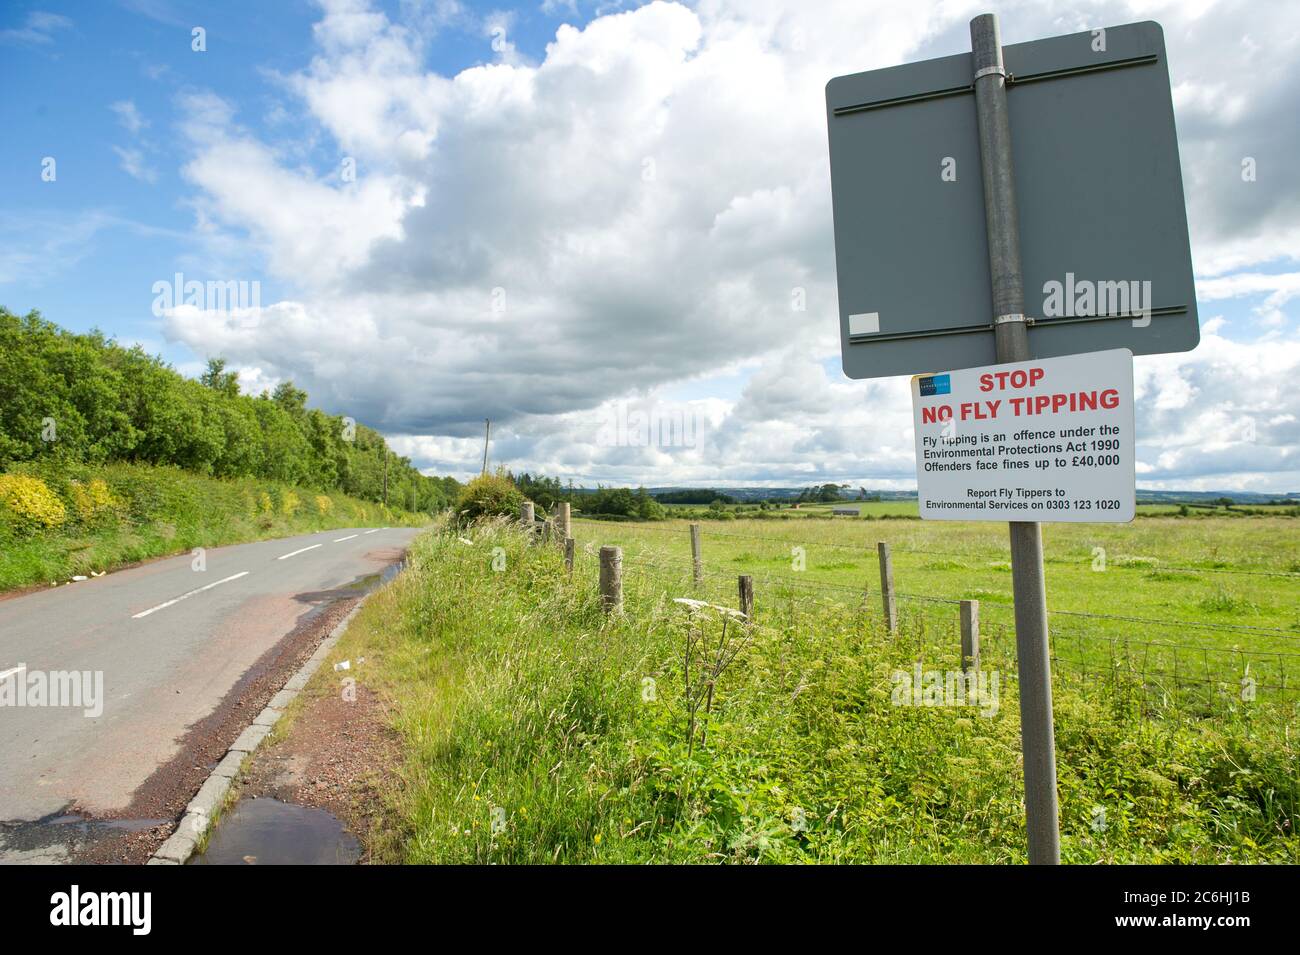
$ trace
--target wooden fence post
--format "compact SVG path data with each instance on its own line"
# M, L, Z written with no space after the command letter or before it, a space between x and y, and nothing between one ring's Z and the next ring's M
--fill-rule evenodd
M979 600L960 600L961 647L961 660L963 671L980 671L979 624Z
M567 502L559 502L557 505L557 520L561 539L567 539L571 537L571 505Z
M897 614L892 565L889 544L885 542L877 542L882 593L883 611L888 632L892 634L896 632L897 626Z
M745 616L747 623L753 623L753 584L751 575L740 575L738 579L739 601L739 608Z
M602 606L607 614L622 612L622 552L620 547L612 546L601 546L599 554L600 563L599 584Z
M571 576L573 572L575 559L575 540L571 537L566 537L564 543L564 557L566 572Z
M702 584L703 579L703 568L700 525L696 523L690 523L690 531L693 565L693 578L696 585Z
M521 504L520 513L520 521L524 528L531 533L533 529L534 521L534 504L530 501L525 501Z

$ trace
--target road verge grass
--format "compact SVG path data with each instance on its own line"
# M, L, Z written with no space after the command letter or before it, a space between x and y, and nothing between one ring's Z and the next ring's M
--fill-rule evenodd
M1025 862L1018 715L1013 669L1002 664L999 706L991 717L972 707L896 705L897 672L951 667L953 660L908 639L887 639L869 608L847 601L781 603L770 594L740 655L715 684L706 742L688 740L682 655L693 616L674 597L727 598L629 564L623 615L606 618L597 601L594 554L583 553L570 579L557 549L527 542L520 532L498 522L466 532L428 533L412 544L405 573L368 603L345 638L344 654L367 657L369 678L383 696L404 756L386 787L384 821L371 836L373 859L407 863L682 862ZM1120 679L1101 683L1057 679L1055 696L1064 862L1296 862L1300 808L1294 702L1258 702L1226 707L1209 719L1156 703ZM705 608L694 620L707 640L720 640L721 616ZM931 631L954 626L946 617L928 622Z
M65 582L74 575L92 575L144 560L193 550L353 526L417 525L429 521L426 516L343 495L250 478L222 479L201 476L175 468L125 463L92 466L61 462L18 465L0 477L0 592L31 585Z

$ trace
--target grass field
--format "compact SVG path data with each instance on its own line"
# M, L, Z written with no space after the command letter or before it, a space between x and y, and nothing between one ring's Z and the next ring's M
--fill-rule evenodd
M1251 675L1263 691L1300 691L1300 522L1288 517L1151 518L1124 525L1043 525L1049 612L1056 654L1062 665L1090 669L1110 667L1118 652L1153 678L1180 683L1233 683ZM857 602L868 592L867 611L879 614L878 540L890 544L903 629L923 609L925 621L957 627L958 610L942 601L979 600L985 643L1011 642L1012 592L1006 525L1001 523L894 521L845 520L734 520L702 523L704 564L711 581L731 596L738 574L753 574L759 601L811 597ZM575 520L574 538L585 544L622 546L627 568L649 563L690 573L691 555L687 522L611 523Z
M877 601L851 592L876 573L868 548L882 532L894 547L900 590L950 595L977 593L991 610L1008 587L1002 527L811 522L771 541L722 539L724 533L776 534L771 522L729 522L705 527L706 577L698 588L690 582L686 526L577 523L578 565L569 578L556 548L526 544L518 531L498 524L459 534L430 532L414 544L407 572L366 607L336 652L368 659L366 676L386 699L403 755L373 849L380 860L415 862L1023 862L1024 844L1014 663L999 624L986 624L983 670L1001 681L1000 704L991 715L969 706L901 706L890 690L900 672L957 667L956 607L937 601L904 600L901 630L886 635ZM1263 691L1246 701L1230 674L1212 708L1124 667L1057 667L1054 680L1064 862L1300 862L1295 698ZM1229 520L1221 528L1182 520L1183 541L1155 522L1127 528L1048 528L1052 606L1214 623L1240 618L1203 602L1221 587L1252 604L1250 620L1279 625L1278 644L1295 631L1294 579L1250 576L1215 584L1208 570L1278 571L1294 559L1293 523L1260 519L1251 535ZM712 710L691 730L686 711L700 685L700 642L685 667L689 635L722 646L721 616L707 609L694 617L672 598L694 596L735 606L735 573L756 572L755 625L729 631L735 661L713 681ZM606 542L624 546L624 614L606 618L597 600L595 547ZM1173 591L1147 576L1172 563L1195 567ZM1094 545L1114 552L1107 572L1089 569ZM789 547L806 547L808 570L791 570ZM1210 632L1215 639L1251 646L1256 636ZM756 577L767 570L803 581L797 585Z

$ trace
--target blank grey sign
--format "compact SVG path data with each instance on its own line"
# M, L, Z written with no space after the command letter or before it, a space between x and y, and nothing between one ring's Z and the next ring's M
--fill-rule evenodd
M1139 355L1190 350L1200 341L1178 148L1162 29L1152 21L1088 32L1004 47L1014 167L1031 354L1041 358L1124 347ZM971 58L967 53L832 79L826 88L843 367L850 378L869 378L957 369L995 363L993 315Z

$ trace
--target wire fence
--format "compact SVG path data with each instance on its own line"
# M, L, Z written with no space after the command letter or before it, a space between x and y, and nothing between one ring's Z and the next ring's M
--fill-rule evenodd
M1178 620L1067 610L1051 610L1050 615L1110 620L1144 624L1154 627L1214 631L1271 634L1300 641L1300 630L1214 622ZM868 556L866 545L849 545L836 542L814 542L799 544L788 539L764 537L757 535L740 535L711 531L708 537L726 539L780 543L785 545L848 548L863 556ZM796 578L767 571L762 574L768 579L785 581L800 586L816 586L858 592L862 589L845 584ZM892 553L956 557L975 559L977 555L893 547ZM957 604L960 598L915 594L899 591L898 598ZM1300 580L1300 574L1268 571L1242 571L1223 569L1224 573L1244 573ZM630 533L647 531L673 534L680 539L682 530L649 525L634 525ZM573 520L573 524L591 528L623 528L629 526L621 523ZM1206 570L1202 568L1174 567L1160 563L1161 570Z
M1195 574L1213 574L1268 577L1300 581L1300 571L1259 568L1244 568L1202 565L1170 564L1160 560L1149 566L1145 564L1136 565L1148 569ZM870 542L852 543L833 541L801 541L788 538L762 535L746 535L710 530L710 538L737 540L846 550L861 553L871 546ZM923 548L894 547L894 553L964 560L996 560L999 555L992 553L938 550ZM681 535L680 527L666 527L639 523L603 521L577 518L572 523L594 528L631 528L635 533L645 532ZM1091 563L1094 558L1092 554L1073 553L1068 555L1045 554L1047 561Z
M1300 652L1211 642L1233 637L1291 641L1300 638L1300 632L1282 628L1054 609L1049 611L1051 660L1057 679L1106 680L1118 686L1137 688L1165 703L1173 700L1204 712L1261 699L1300 700ZM755 618L787 627L835 605L858 615L864 627L887 628L883 591L868 582L858 586L746 567L732 557L727 573L659 548L648 546L624 552L624 573L639 586L662 591L670 586L680 591L676 596L702 596L728 606L737 606L738 576L750 576L755 593ZM900 609L892 639L912 642L927 659L949 658L961 666L960 598L896 590L892 593ZM1010 602L978 601L979 644L985 665L996 664L1012 679L1015 671L1014 609ZM682 529L573 520L584 532L606 530L609 537L628 537L619 531L683 534ZM709 531L709 538L773 541L789 545L789 540ZM594 542L582 545L584 557L594 557ZM1187 639L1199 633L1205 640Z

